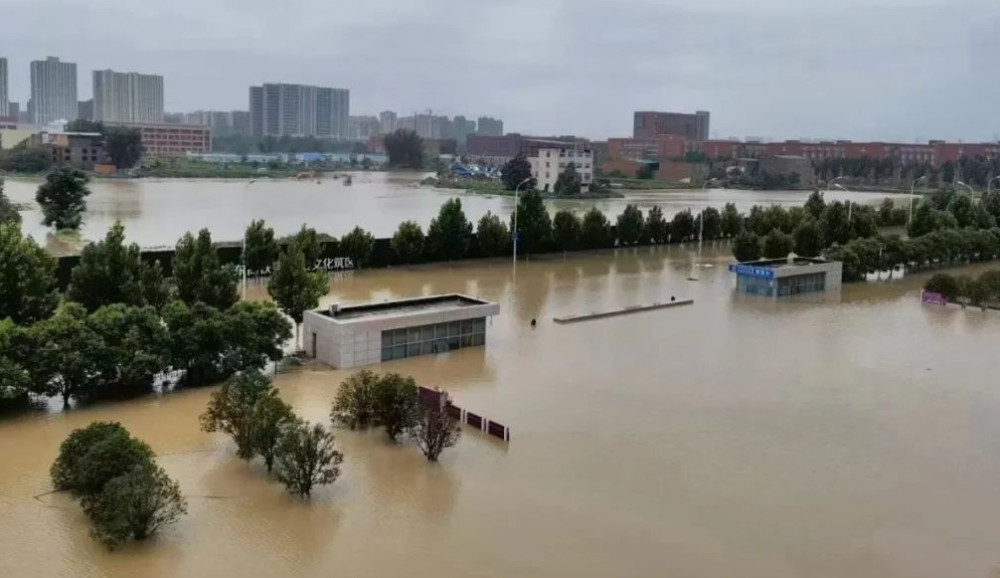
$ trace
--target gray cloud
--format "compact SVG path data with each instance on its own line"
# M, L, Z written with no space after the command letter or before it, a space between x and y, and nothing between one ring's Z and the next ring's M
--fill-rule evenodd
M711 110L717 136L816 137L867 139L995 139L1000 129L993 106L1000 96L1000 82L992 72L1000 58L1000 5L993 0L758 0L707 0L697 3L674 0L339 0L331 3L318 0L173 0L169 3L110 0L0 0L6 26L0 53L11 60L13 98L24 101L28 92L28 61L50 55L79 63L81 96L90 95L90 70L108 68L164 74L169 110L246 108L248 85L268 81L302 82L351 88L353 113L375 113L386 108L405 113L429 108L444 114L489 114L504 117L508 129L538 134L629 135L633 109Z

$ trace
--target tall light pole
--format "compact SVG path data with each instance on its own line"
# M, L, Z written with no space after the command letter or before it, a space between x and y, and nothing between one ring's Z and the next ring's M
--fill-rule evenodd
M838 186L839 188L843 188L836 184L837 182L838 181L847 178L844 176L840 176L830 180L827 184L827 191L829 192L833 186Z
M247 282L247 265L246 256L247 234L247 230L245 229L242 239L242 248L241 252L242 258L242 299L246 300ZM242 194L243 206L244 220L246 220L247 214L247 195L249 187L257 181L255 179L251 179L244 185Z
M910 206L909 217L908 222L912 222L914 209L915 199L915 187L917 183L922 181L926 181L928 177L925 175L916 179L911 183L910 202Z
M847 198L846 203L848 207L848 221L850 224L852 217L852 204L849 198L848 200ZM845 187L839 184L834 184L834 186L848 193L852 192Z
M968 189L970 193L970 195L974 196L975 192L973 188L969 185L962 181L956 181L955 185L964 187Z
M518 231L517 220L519 204L518 205L519 197L519 189L525 184L533 180L533 177L528 177L518 184L515 189L515 204L513 226L513 264L516 268L517 247L518 241Z
M709 185L713 183L718 181L719 180L715 178L711 178L706 181L703 186L702 192L706 192Z

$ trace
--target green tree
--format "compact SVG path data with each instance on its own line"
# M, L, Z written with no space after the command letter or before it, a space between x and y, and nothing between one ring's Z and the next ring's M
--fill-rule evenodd
M1000 222L1000 189L993 189L993 190L984 194L982 198L982 204L990 215L992 215L997 222Z
M575 163L570 162L564 170L559 175L554 186L554 193L559 196L574 196L580 194L582 186L582 180L576 168Z
M672 220L671 227L671 241L676 242L682 242L691 238L696 234L694 217L689 209L685 209L675 214Z
M580 218L575 215L572 211L566 210L560 210L555 215L553 219L553 241L556 247L564 251L574 250L580 242L581 230L582 226Z
M59 490L68 490L77 496L93 495L99 493L108 482L139 465L150 463L155 455L147 444L135 438L118 422L94 422L85 428L74 430L61 444L59 454L49 471L54 487Z
M736 236L733 241L732 250L735 259L739 262L746 262L759 260L761 256L761 250L759 237L755 234L749 231L744 231Z
M87 325L98 337L104 349L102 358L108 362L104 368L103 387L113 388L113 393L145 393L151 389L155 376L166 371L169 361L170 336L157 311L152 307L132 307L119 303L102 307L87 318Z
M954 196L946 209L955 217L958 227L964 228L973 224L973 203L972 198L968 195L963 194Z
M583 248L588 249L602 249L611 247L613 242L610 225L605 215L594 206L584 214L581 225L580 242Z
M655 176L655 172L653 169L652 165L643 163L638 169L636 173L636 177L641 180L652 180Z
M815 189L814 192L810 194L804 206L807 212L813 219L820 220L822 217L826 209L826 204L824 200L823 193Z
M72 132L93 133L104 134L106 129L102 121L94 121L86 119L75 119L64 125L64 130L67 132Z
M720 226L722 235L727 238L733 238L743 231L743 218L737 209L735 203L726 203L722 212Z
M810 218L798 226L793 233L794 248L794 252L799 255L807 257L815 257L821 254L825 246L822 234L822 229L818 221Z
M265 220L254 220L247 228L244 235L245 247L244 264L249 272L262 272L273 266L279 255L279 246L275 238L274 230L266 225Z
M27 146L27 142L25 141L6 151L0 151L0 170L18 173L25 173L38 174L49 170L53 164L51 152L46 146Z
M147 289L153 301L159 301L158 292L163 291L162 281L156 282L150 281L149 265L144 264L141 259L141 250L137 244L126 245L124 227L117 221L108 232L103 240L96 243L88 243L82 250L79 264L72 269L70 286L67 291L67 298L82 304L87 310L92 312L105 305L119 303L141 307L151 301L147 297Z
M722 234L721 224L722 225L721 215L718 210L712 207L707 207L698 217L698 221L704 218L704 223L703 228L699 221L699 234L704 239L714 239L719 238Z
M513 214L511 229L517 237L517 248L519 253L526 254L543 252L550 243L552 234L552 225L551 218L544 205L541 195L535 191L530 191L520 196L516 209L517 221L517 227L515 231Z
M787 257L792 251L794 243L792 237L778 229L773 229L764 239L763 251L764 257L773 259Z
M226 338L226 322L223 314L216 309L199 302L189 308L183 301L173 301L164 306L162 314L170 336L170 363L173 368L184 372L183 381L190 386L204 385L225 378L228 374L228 364L223 363L227 345Z
M374 238L372 234L357 226L353 230L343 236L340 242L340 246L345 255L351 260L356 268L361 268L366 264L371 255L374 244Z
M230 436L236 444L238 457L248 460L254 457L253 431L255 406L261 400L270 395L277 395L269 378L257 371L250 371L239 375L227 382L217 391L211 394L209 403L206 410L200 417L201 429L206 432L222 432Z
M882 202L879 207L877 215L877 224L882 227L886 227L894 225L894 212L895 206L893 200L887 196Z
M10 200L4 192L4 179L0 177L0 225L9 224L20 225L21 221L21 217L17 208Z
M852 238L871 238L878 235L877 215L874 209L869 206L858 205L854 207L851 222Z
M454 198L445 202L440 208L438 216L430 222L427 235L427 245L429 252L434 258L447 261L461 259L467 255L473 228L471 223L466 219L460 199Z
M22 405L28 401L28 394L31 388L32 382L28 366L31 362L31 348L26 337L27 329L17 326L10 318L0 320L0 411L11 406Z
M175 522L187 512L187 504L176 481L172 480L161 467L150 461L136 465L121 475L108 481L100 493L85 496L82 501L83 509L94 525L92 536L112 548L132 539L143 540L153 535L162 528Z
M617 235L620 246L630 246L638 244L642 241L643 233L644 219L641 211L635 204L627 204L622 214L617 217Z
M392 238L391 245L402 263L411 263L416 262L422 259L424 253L425 237L420 225L410 219L401 223Z
M523 153L519 153L515 157L508 161L503 167L501 171L501 179L506 190L516 190L520 184L522 190L533 190L536 186L536 182L532 175L531 166Z
M399 129L394 132L384 136L384 145L389 158L390 167L413 169L418 170L423 168L423 139L413 131L403 129Z
M299 328L306 310L318 307L320 298L326 295L329 291L328 275L323 271L308 272L305 257L300 247L293 243L279 259L268 282L268 293L281 310L295 322L295 339L298 346Z
M144 152L141 135L138 129L123 127L108 127L104 130L105 142L105 148L112 163L119 169L126 169L134 167L140 160Z
M223 368L228 373L252 370L262 370L268 362L276 362L282 359L284 355L283 347L286 342L293 337L292 326L281 314L274 304L267 302L240 302L223 313L225 336L224 363Z
M395 373L390 373L382 376L378 383L375 393L375 423L384 428L389 439L394 442L398 439L399 435L412 426L416 418L419 401L417 384L412 377L404 377Z
M152 265L144 265L141 280L143 287L143 291L147 304L159 310L169 301L172 296L172 287L166 277L161 264L159 260L155 260Z
M315 229L308 228L303 225L298 233L291 238L288 244L297 244L302 251L305 257L307 265L314 263L322 256L322 251L321 240Z
M211 234L207 229L202 229L196 238L187 232L177 244L173 261L173 273L178 297L190 306L200 302L212 307L222 310L228 309L239 300L238 288L239 275L234 267L220 265L218 254L212 243Z
M296 420L292 407L281 399L276 389L272 388L253 405L250 421L250 443L252 451L263 458L268 472L272 471L279 444L286 428L292 426Z
M653 206L647 214L645 226L645 231L644 235L648 236L654 243L665 243L668 239L667 223L659 206Z
M33 393L52 396L60 395L67 406L71 397L84 397L95 391L102 383L103 370L109 365L109 354L100 338L88 325L86 312L80 304L69 302L62 305L53 316L33 325L29 331L29 337L35 349L32 357Z
M301 421L287 427L279 445L276 460L276 478L284 484L290 493L305 498L309 497L314 486L332 484L339 476L343 455L335 449L334 435L320 424L311 426Z
M376 422L376 396L380 383L380 378L370 370L362 370L351 375L340 384L336 395L331 413L331 419L335 424L339 424L352 429L364 429Z
M484 256L491 257L502 255L506 252L510 244L510 233L507 227L497 215L488 212L478 222L476 233L479 248Z
M36 200L41 207L44 217L42 225L53 226L58 230L67 229L77 230L82 223L82 216L86 208L85 198L91 193L87 186L89 179L83 172L69 167L63 167L50 172L46 177L45 183L40 186L36 194Z
M56 261L32 239L23 237L17 224L0 224L0 288L0 319L9 318L19 324L30 324L48 317L55 309L58 303L56 271Z
M852 237L852 230L850 222L848 220L848 211L844 204L838 201L835 201L827 206L821 218L820 222L825 242L829 244L836 243L843 245L850 241Z
M460 437L461 432L459 422L448 414L444 408L421 408L414 423L409 429L409 436L413 438L422 452L429 461L436 462L443 450L456 444Z
M910 237L919 237L927 234L935 230L936 226L935 211L931 202L927 201L920 203L914 212L914 216L908 226L908 233Z

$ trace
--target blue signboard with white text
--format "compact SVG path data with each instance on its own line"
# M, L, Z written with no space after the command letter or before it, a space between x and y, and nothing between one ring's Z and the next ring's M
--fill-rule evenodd
M729 271L737 274L738 275L770 280L774 279L774 270L766 267L759 267L750 265L734 264L729 264Z

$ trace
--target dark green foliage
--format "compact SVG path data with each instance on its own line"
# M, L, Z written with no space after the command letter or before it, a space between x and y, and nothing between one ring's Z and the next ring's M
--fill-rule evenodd
M341 238L340 245L343 252L353 263L355 268L361 268L366 264L371 254L374 244L374 238L372 234L357 226L352 231L346 234Z
M222 310L228 309L239 300L238 287L239 276L235 268L230 266L222 266L208 230L203 228L196 239L188 232L177 244L173 262L173 273L178 297L190 306L200 303Z
M0 323L0 409L25 403L28 399L28 394L32 384L31 375L27 367L31 362L31 350L25 337L27 329L17 326L11 319L2 319Z
M33 239L23 237L17 224L0 224L0 319L10 318L17 323L28 324L36 322L50 316L58 303L57 282L55 274L57 262L45 250L37 245Z
M822 234L822 229L818 221L810 218L798 226L793 233L794 251L797 255L808 257L815 257L821 254L825 246Z
M311 427L303 422L297 422L286 428L278 447L276 462L276 476L286 487L290 493L305 498L309 497L314 486L332 484L340 474L339 466L343 460L343 455L335 449L334 435L320 424L316 424Z
M64 167L53 170L46 177L46 181L39 188L36 194L36 200L41 207L44 217L43 222L44 226L54 226L57 230L68 229L78 229L82 223L83 213L86 209L85 198L91 193L87 186L89 179L83 172L69 167Z
M316 262L322 255L321 240L315 229L308 228L303 225L298 233L291 238L288 244L297 244L304 254L307 266Z
M554 193L559 196L573 196L581 194L582 182L580 175L576 169L575 163L570 162L564 170L559 175L554 186Z
M393 167L420 170L423 166L423 139L411 130L400 129L384 137L384 145L389 158L389 165Z
M441 206L437 218L432 220L428 229L426 243L430 255L440 260L457 260L466 256L473 229L472 224L466 219L460 199L454 198L447 201Z
M619 243L624 246L630 246L638 244L642 239L643 234L644 220L643 215L636 205L632 204L627 204L622 214L617 217L617 235Z
M958 227L963 228L973 224L973 199L968 195L963 194L961 195L955 195L951 200L947 208L948 211L955 217Z
M298 334L298 325L302 323L304 311L318 307L320 298L329 292L328 274L323 271L308 272L305 257L299 245L293 243L279 259L268 282L268 293L283 313L291 317L296 326L296 339Z
M671 242L682 242L691 239L697 232L695 228L695 219L689 209L685 209L674 215L671 224Z
M398 374L392 373L383 375L378 384L375 394L375 418L376 424L383 427L390 441L396 441L401 434L414 424L417 417L417 412L419 405L418 388L416 383L412 377L404 377Z
M522 190L531 190L535 188L536 182L532 176L530 164L523 153L519 154L507 162L502 168L501 177L504 187L508 190L516 190L519 184Z
M280 398L276 389L272 388L252 407L250 433L250 444L253 452L263 458L268 472L272 471L279 444L286 429L294 424L296 419L292 408Z
M126 169L134 167L142 157L144 150L140 130L126 127L107 127L103 132L105 139L105 148L112 163L119 169Z
M103 376L101 387L111 394L131 394L148 392L153 384L154 377L168 367L170 350L170 337L156 309L152 307L132 307L119 303L102 307L87 318L87 325L98 337L102 346Z
M959 287L956 278L951 275L939 273L932 276L924 285L924 290L926 291L939 293L951 302L959 297Z
M100 492L85 496L82 501L83 509L94 525L92 536L112 548L132 539L143 540L153 535L162 528L173 523L187 512L187 506L176 481L171 480L163 469L150 460L137 465L120 475L108 481Z
M655 243L664 243L668 241L667 223L659 206L653 206L647 214L644 236L648 237Z
M21 221L21 217L16 206L10 200L4 192L4 179L0 176L0 225L9 224L20 225Z
M638 179L645 180L652 180L655 175L652 165L648 164L642 164L637 171L636 176Z
M872 207L863 205L855 205L852 210L851 223L852 238L870 238L878 235L877 215L875 211Z
M824 200L823 193L815 189L814 192L810 194L804 206L805 210L813 219L820 220L822 217L826 209L826 204Z
M760 259L761 253L760 241L757 235L749 231L744 231L736 236L733 242L732 251L735 259L740 262L754 261Z
M97 334L89 326L85 309L79 304L68 302L62 305L55 315L32 326L29 331L29 338L34 348L29 369L32 375L34 393L53 396L60 395L66 405L70 397L85 396L101 385L110 363L110 354Z
M162 306L169 289L162 277L162 269L155 270L141 261L141 250L137 244L126 245L124 229L120 222L116 222L101 242L87 244L82 251L79 264L72 270L70 286L67 291L67 298L82 304L89 311L94 311L104 305L116 303L138 306L147 305Z
M368 370L361 370L345 379L339 386L331 414L331 419L334 423L342 425L351 429L364 429L376 422L376 394L381 382L380 377Z
M579 246L582 226L580 218L575 215L572 211L566 210L560 210L555 215L553 219L553 242L556 248L564 251L573 250Z
M172 288L165 276L161 263L157 260L150 267L148 264L143 266L141 282L143 287L143 293L147 304L160 310L170 299L172 295Z
M419 224L414 221L408 220L400 224L391 241L391 245L402 263L412 263L420 261L423 257L425 245L425 239L424 234Z
M507 251L511 241L510 233L507 227L497 215L488 212L478 222L476 233L479 248L483 255L489 257L493 257L505 254Z
M721 216L720 230L722 235L727 238L733 238L741 232L744 225L742 216L737 209L734 203L727 203L722 211Z
M454 446L460 438L461 430L458 421L447 414L444 408L421 408L418 413L418 417L408 431L410 437L414 439L428 461L436 462L444 449Z
M704 219L704 223L703 228L699 221L699 234L704 239L716 239L722 236L722 220L721 215L717 209L710 207L704 210L698 217L698 220Z
M982 198L982 204L988 213L993 216L996 221L1000 223L1000 189L995 188L989 192L984 194Z
M105 132L105 125L100 121L94 121L86 119L76 119L70 121L64 125L64 131L69 132L95 133L104 134Z
M536 253L545 251L551 241L552 231L552 224L550 216L539 193L534 191L530 191L524 194L520 195L518 204L516 208L517 216L517 232L518 236L517 249L519 254L525 254ZM514 231L513 223L514 219L512 214L511 230Z
M228 434L236 444L238 457L248 460L255 455L253 440L254 411L257 403L269 395L277 395L269 378L256 371L250 371L241 374L223 384L222 388L212 394L206 411L200 416L201 428L207 432L222 432Z
M0 171L7 171L17 173L28 173L35 174L44 172L50 169L53 164L51 151L45 146L27 146L27 140L7 150L0 150Z
M791 236L777 229L773 229L764 239L763 252L764 257L772 259L786 257L792 252L793 246L793 240Z
M143 442L132 437L127 430L118 423L94 422L85 428L74 430L60 447L60 453L50 470L53 485L60 490L68 490L77 496L93 495L99 493L107 483L116 477L125 474L135 466L151 462L154 456L152 450Z
M611 247L613 242L610 224L604 214L595 207L593 207L585 213L582 221L580 238L581 246L586 249L602 249Z
M245 232L245 250L244 263L248 271L257 272L265 271L272 266L279 256L279 246L275 238L274 230L266 225L263 220L254 220L247 228Z
M845 205L839 201L835 201L827 206L823 213L820 222L824 240L829 244L837 243L843 245L850 241L853 233L851 225L848 219L848 211Z

